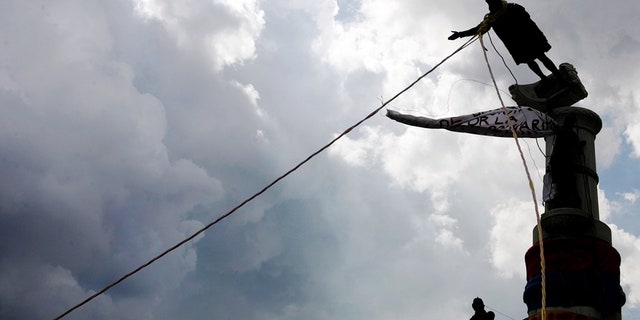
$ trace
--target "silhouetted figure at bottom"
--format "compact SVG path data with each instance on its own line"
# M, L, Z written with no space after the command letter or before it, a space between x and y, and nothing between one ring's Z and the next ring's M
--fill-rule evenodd
M474 309L475 313L470 319L471 320L492 320L495 318L495 314L491 311L488 312L484 310L484 305L483 300L477 297L473 300L472 307Z

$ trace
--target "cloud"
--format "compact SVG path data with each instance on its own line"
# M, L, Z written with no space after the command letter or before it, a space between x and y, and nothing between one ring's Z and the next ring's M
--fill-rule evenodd
M632 146L633 150L632 156L636 158L640 158L640 126L638 121L636 121L628 126L625 132L625 135L630 145Z
M112 36L109 32L108 17L99 13L100 6L63 1L56 4L21 4L2 12L8 17L19 11L21 20L11 22L14 29L28 26L35 36L18 38L5 30L3 58L13 63L3 66L0 98L3 110L0 150L3 156L0 170L6 178L0 183L1 199L2 233L16 245L4 246L0 267L5 275L15 274L15 282L3 276L2 318L23 318L50 317L88 294L201 227L201 223L187 216L194 208L217 201L222 193L221 183L193 161L185 159L171 159L163 140L168 129L164 105L154 96L139 92L135 86L132 67L112 58ZM108 317L128 299L113 301L110 296L125 297L132 295L163 296L162 288L175 288L196 265L197 253L187 245L149 273L129 282L88 308L85 314L94 314L96 318ZM165 280L160 286L153 276L163 273ZM41 301L39 308L27 308L36 301Z
M614 249L615 247L623 258L620 270L621 272L621 284L625 292L627 301L625 305L629 308L637 308L640 303L640 297L637 291L639 275L636 267L640 260L640 239L636 236L628 232L627 232L615 225L610 225L612 232Z
M33 268L22 268L18 267L4 270L9 273L0 280L0 298L2 302L3 316L14 318L49 318L56 312L62 312L57 309L61 305L68 305L90 294L82 289L69 270L59 267L43 265ZM111 299L107 296L101 296L95 303L91 311L84 310L80 312L83 316L94 317L103 317L108 311L112 305ZM48 301L47 305L42 303L37 308L27 305L23 301ZM128 319L127 314L119 314L124 319Z
M0 318L49 319L228 211L355 123L462 44L446 40L450 30L472 27L486 11L485 4L470 0L458 2L409 1L401 4L375 0L351 1L172 1L152 0L104 2L62 1L7 1L0 3L0 62L0 241ZM530 191L514 141L405 127L378 114L342 140L221 223L71 315L68 319L199 319L204 317L244 319L406 319L470 317L470 300L480 295L489 306L515 318L525 313L520 295L524 286L522 257L530 242L534 219ZM635 1L606 6L591 1L525 4L553 42L553 61L572 60L591 94L584 104L602 114L606 127L597 140L599 165L614 173L635 165L636 76L628 66L638 52L633 35L618 31L636 29L636 19L617 18L634 11ZM430 116L449 116L495 108L499 103L490 82L480 47L474 43L389 106L395 109ZM637 310L636 277L632 270L637 244L633 206L633 181L615 190L602 185L601 211L614 227L614 244L623 255L623 282L630 297L626 312ZM533 140L520 140L537 190L541 190L544 158ZM502 89L513 81L493 50L489 54ZM534 78L527 68L506 61L521 83ZM599 19L586 19L597 10Z
M633 192L628 192L623 194L623 197L632 204L636 204L635 203L640 197L640 191L637 190L633 190Z
M501 275L508 277L517 277L521 279L526 278L526 270L522 267L523 253L527 251L532 244L531 236L533 227L536 226L533 205L531 202L520 202L512 201L509 203L501 204L494 209L491 214L495 221L491 231L491 245L492 249L491 262Z
M158 0L134 0L136 11L145 18L158 20L175 39L183 50L201 50L203 54L209 57L215 70L220 70L227 66L242 62L255 57L255 41L264 27L264 13L255 0L237 1L207 1L195 0L178 2Z

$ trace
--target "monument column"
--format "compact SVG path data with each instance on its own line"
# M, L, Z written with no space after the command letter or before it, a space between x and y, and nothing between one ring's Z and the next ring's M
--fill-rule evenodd
M545 210L541 218L546 270L546 301L547 319L568 319L585 320L589 319L616 320L621 319L621 308L625 301L625 296L620 286L620 256L612 245L610 228L599 219L597 192L598 179L595 156L595 137L602 127L601 118L591 110L575 107L554 108L549 113L559 125L557 134L546 138L547 169L544 192ZM533 245L525 255L527 282L523 297L528 309L529 319L541 319L542 295L540 245L539 233L536 226L533 233Z

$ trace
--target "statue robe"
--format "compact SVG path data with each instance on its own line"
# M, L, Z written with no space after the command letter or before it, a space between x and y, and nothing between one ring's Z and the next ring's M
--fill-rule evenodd
M491 26L510 53L517 64L526 63L535 59L543 53L548 52L551 48L551 46L543 33L531 18L525 8L520 5L508 2L506 10L497 17L491 22Z

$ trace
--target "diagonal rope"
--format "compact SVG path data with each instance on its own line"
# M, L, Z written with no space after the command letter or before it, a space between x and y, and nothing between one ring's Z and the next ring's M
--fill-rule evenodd
M502 106L514 139L521 157L529 185L534 204L539 240L541 264L541 296L542 294L541 320L546 320L546 277L545 272L546 268L546 264L544 256L544 250L542 229L540 216L535 189L525 157L512 121L508 116L506 107L499 90L487 55L482 35L480 32L478 36L482 47L482 51L497 94Z
M492 307L485 304L485 307L492 310L497 313L502 315L503 316L512 320L516 320L516 319L496 309Z
M468 46L473 42L479 38L474 36L461 46L450 54L424 74L419 77L404 89L399 92L390 99L374 110L361 120L345 130L339 135L288 171L276 179L229 211L183 240L177 243L163 252L116 280L58 316L53 320L59 320L96 298L127 279L193 239L224 219L228 217L245 205L262 194L315 157L327 149L358 126L371 118L390 103L410 89L432 72L453 56Z

